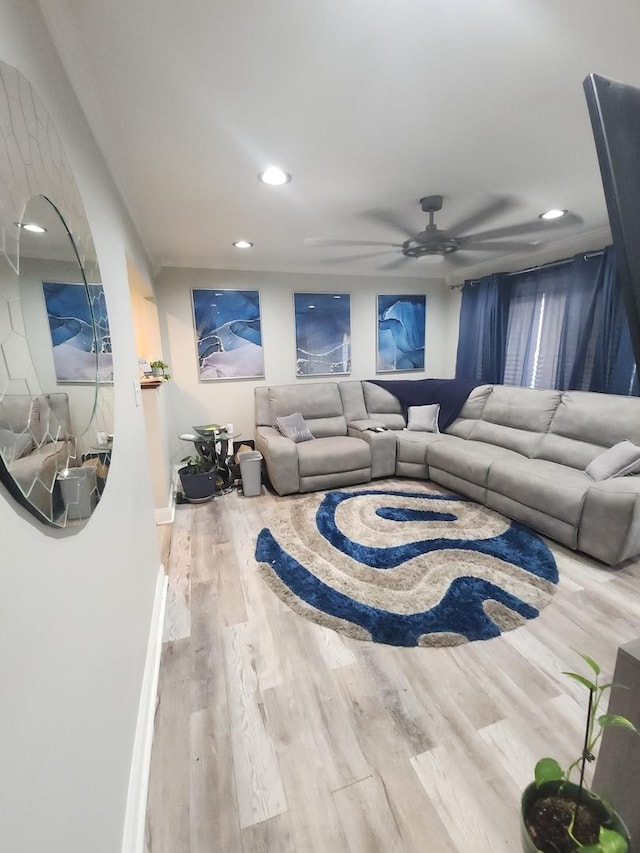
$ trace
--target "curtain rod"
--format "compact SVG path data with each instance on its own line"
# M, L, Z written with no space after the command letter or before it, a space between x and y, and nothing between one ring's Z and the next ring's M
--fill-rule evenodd
M506 273L507 277L515 276L537 271L539 270L553 268L571 263L575 259L573 257L551 262L534 267L527 268L523 270L519 270ZM605 250L603 249L598 251L588 252L583 255L584 260L589 260L603 255ZM471 279L467 282L472 286L477 285L483 279ZM450 289L456 289L464 287L464 283L457 285L451 285Z
M523 270L508 272L507 276L511 277L512 276L524 274L544 269L565 265L573 262L574 257L544 264L534 267L527 268ZM583 255L584 260L588 260L594 258L602 256L604 254L604 250L594 251Z

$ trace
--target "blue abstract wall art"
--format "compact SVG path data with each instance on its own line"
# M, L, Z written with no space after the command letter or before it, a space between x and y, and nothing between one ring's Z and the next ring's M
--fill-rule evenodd
M294 294L296 349L296 376L350 374L351 367L350 294L341 293L320 293L300 292Z
M113 368L110 331L104 291L101 284L43 282L44 299L51 337L57 383L95 383L97 374L98 381L104 383L113 382Z
M425 366L424 351L425 347L426 301L425 294L403 295L377 295L377 354L376 373L419 370L423 370Z
M199 376L200 380L215 380L264 377L264 355L262 339L259 291L253 290L214 289L193 289L192 293Z

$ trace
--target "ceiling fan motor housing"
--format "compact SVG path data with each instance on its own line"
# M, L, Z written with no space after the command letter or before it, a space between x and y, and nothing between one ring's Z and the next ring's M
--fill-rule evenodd
M403 242L402 252L406 257L415 258L430 255L447 255L457 251L460 247L456 240L447 236L446 232L438 229L433 220L433 214L442 208L443 195L430 195L419 200L423 211L429 214L429 223L425 229L414 237Z
M421 198L420 201L421 207L424 212L431 213L438 211L442 209L443 199L443 195L432 195Z
M415 239L408 240L403 243L402 250L403 255L414 258L430 255L448 255L459 250L459 245L455 239L451 238L442 238L438 237L423 242L419 239L427 232L423 232Z

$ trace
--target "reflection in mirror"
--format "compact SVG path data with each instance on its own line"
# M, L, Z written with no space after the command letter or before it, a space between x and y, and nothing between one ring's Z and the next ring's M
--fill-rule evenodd
M86 220L76 186L49 120L28 84L16 70L0 63L4 92L0 89L0 164L0 188L13 203L13 222L6 220L7 206L1 208L5 252L0 252L0 477L13 496L43 522L72 530L81 528L96 506L104 490L112 454L113 426L111 343L104 294ZM24 175L16 165L15 139L22 139L21 125L30 125L31 134L41 128L40 158L33 158L33 149L23 149ZM12 153L11 169L2 157L2 142ZM36 182L43 192L26 194ZM69 211L69 219L55 198L56 194ZM20 193L24 198L17 211Z

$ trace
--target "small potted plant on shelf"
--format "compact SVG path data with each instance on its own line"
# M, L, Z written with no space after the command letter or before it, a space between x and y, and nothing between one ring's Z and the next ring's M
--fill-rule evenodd
M627 853L630 844L627 830L611 806L584 786L585 764L594 760L594 750L605 727L621 727L637 732L635 726L626 718L619 715L598 713L603 694L613 686L609 683L599 684L600 666L588 655L579 653L591 671L589 678L569 671L563 674L585 687L589 692L584 747L579 757L564 771L556 759L547 757L541 759L535 766L535 780L524 791L521 803L521 827L524 853ZM577 783L571 781L571 774L579 768L579 779Z
M169 373L167 372L169 368L168 364L161 360L150 361L150 367L154 376L161 377L168 381L171 377Z

